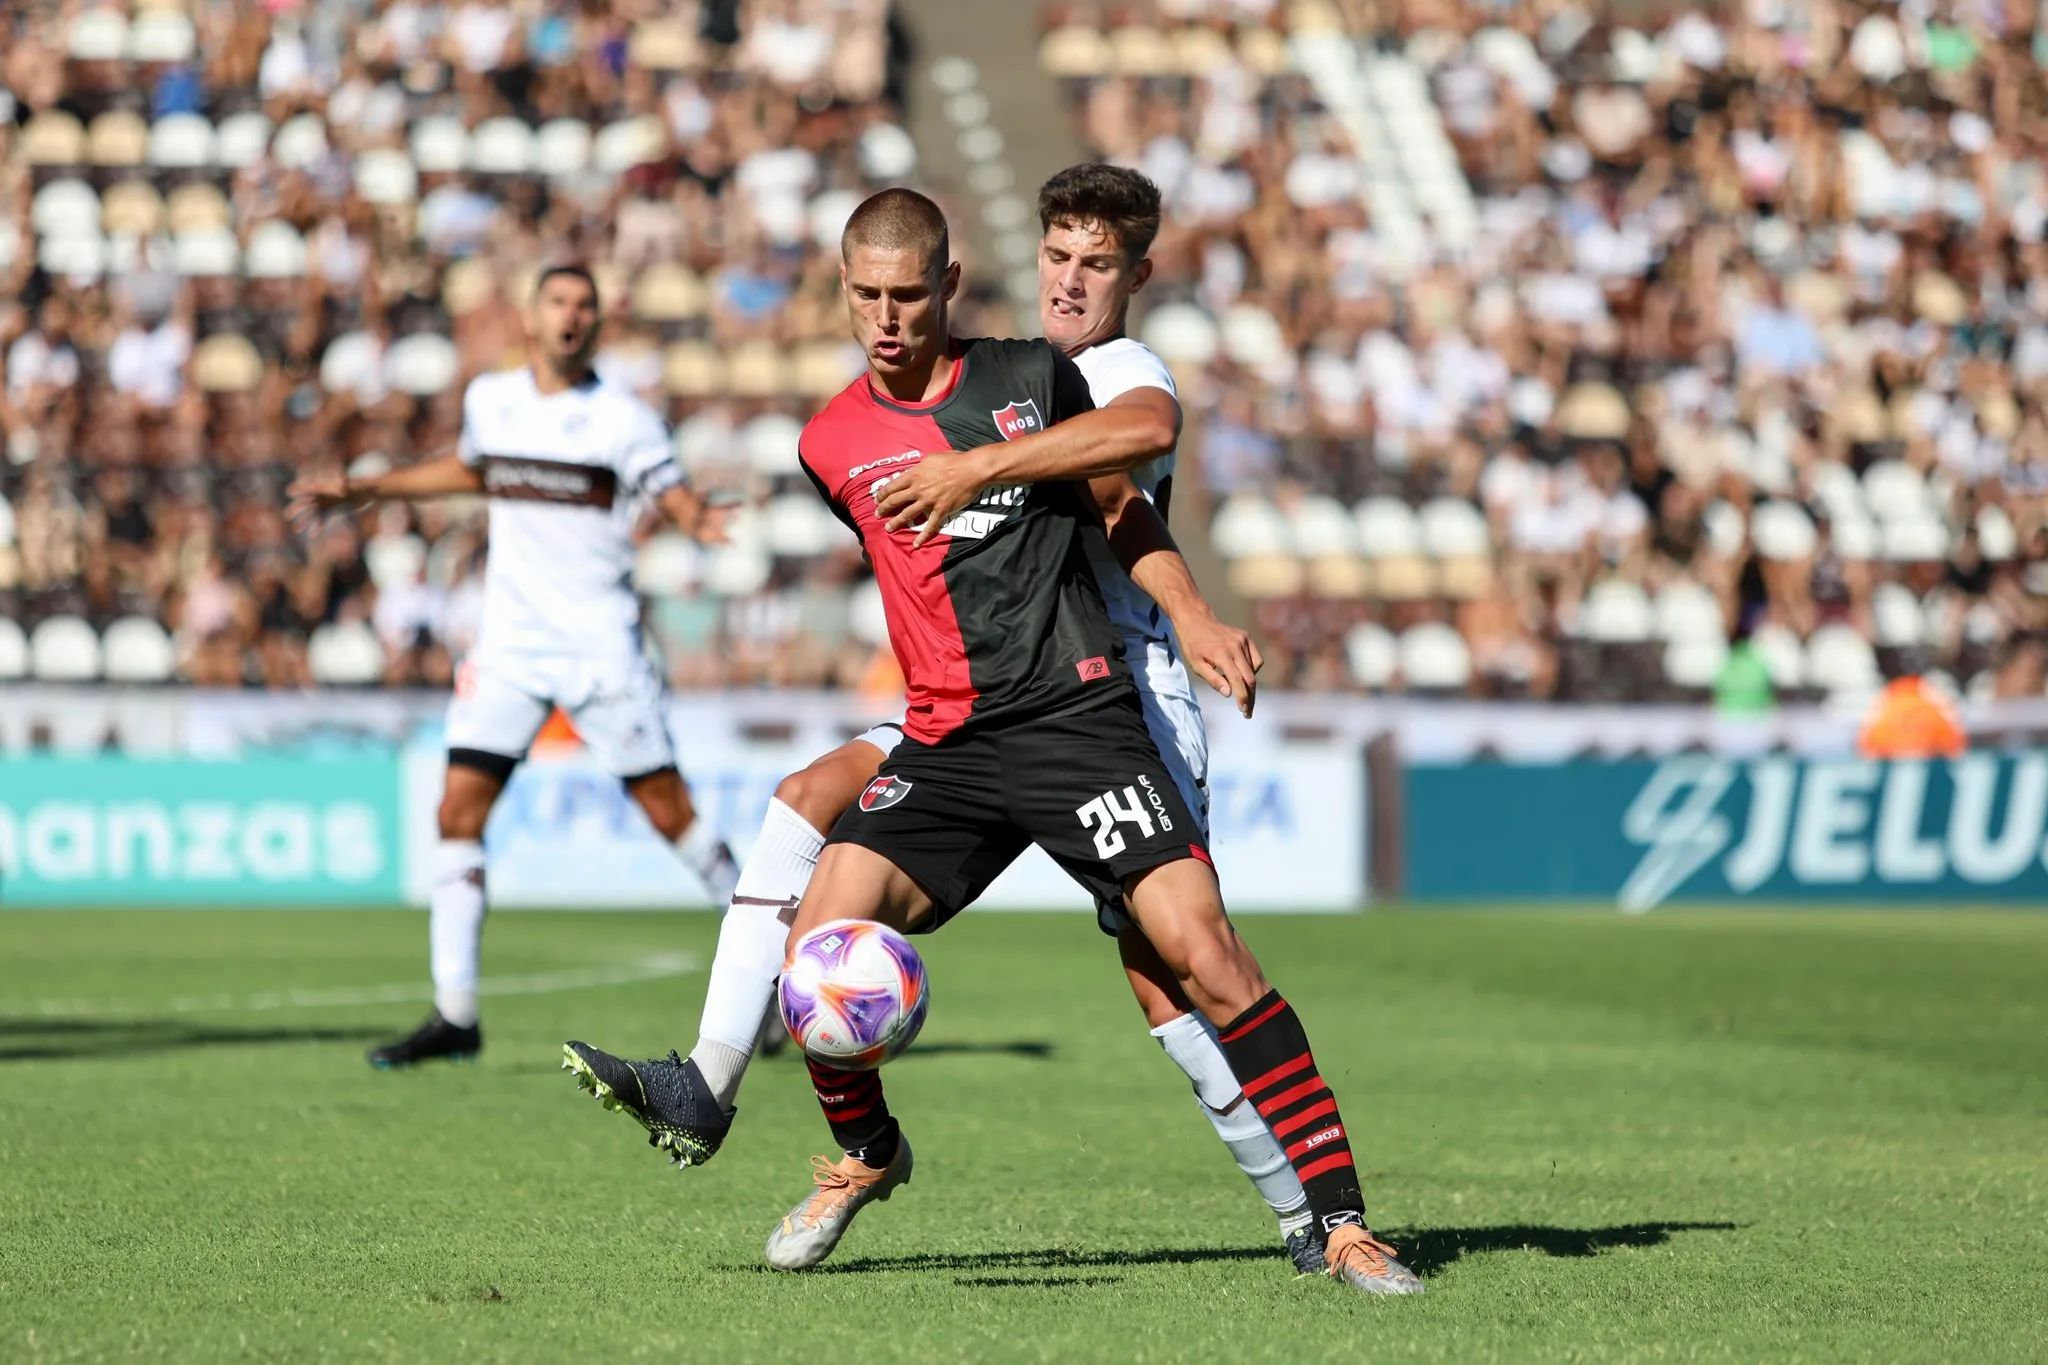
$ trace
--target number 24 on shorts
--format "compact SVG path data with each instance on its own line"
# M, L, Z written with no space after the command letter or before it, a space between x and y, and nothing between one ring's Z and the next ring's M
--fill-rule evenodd
M1174 826L1164 807L1165 803L1149 778L1141 775L1137 784L1107 791L1077 808L1076 814L1081 823L1092 830L1096 854L1105 860L1117 856L1127 848L1127 840L1117 826L1121 824L1136 825L1141 839L1153 837L1155 826L1170 833ZM1145 788L1141 798L1139 786Z

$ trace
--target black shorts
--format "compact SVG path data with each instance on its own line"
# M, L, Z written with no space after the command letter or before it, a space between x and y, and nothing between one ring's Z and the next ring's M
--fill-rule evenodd
M858 844L878 852L918 883L935 901L935 915L919 929L934 929L977 898L1031 844L1036 843L1099 901L1120 901L1125 880L1148 869L1189 857L1210 860L1198 825L1163 765L1134 695L1083 712L951 737L934 746L906 736L858 799L835 824L829 842Z

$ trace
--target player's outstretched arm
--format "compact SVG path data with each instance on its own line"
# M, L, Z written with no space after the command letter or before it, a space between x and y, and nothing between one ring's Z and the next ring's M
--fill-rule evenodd
M930 538L949 517L973 504L988 486L1078 480L1125 472L1174 449L1180 426L1180 407L1165 390L1149 387L1132 389L1104 407L1072 416L1038 432L968 451L927 453L914 468L890 482L876 501L890 531L922 524L917 545Z
M667 488L657 499L661 512L684 534L702 545L722 545L728 543L731 508L709 503L693 489L684 484Z
M483 491L482 473L452 453L372 477L352 478L345 474L302 476L288 488L287 514L302 530L325 513L388 500L413 500Z
M1128 475L1122 473L1093 478L1089 485L1104 519L1112 551L1137 586L1151 596L1172 622L1189 665L1220 694L1230 697L1245 717L1251 717L1256 702L1257 674L1264 664L1261 652L1247 632L1222 622L1202 594L1157 508L1141 494Z

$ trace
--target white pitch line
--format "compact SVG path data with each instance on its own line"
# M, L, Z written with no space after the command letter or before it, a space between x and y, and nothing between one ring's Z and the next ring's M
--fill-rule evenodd
M0 1002L0 1015L83 1016L155 1015L169 1013L260 1012L284 1009L316 1009L431 1001L434 994L430 985L415 981L362 987L274 991L239 997L226 994L183 996L160 1002L134 999L48 999L24 1002ZM696 957L685 952L652 953L625 963L481 978L479 992L486 996L534 995L648 982L688 974L699 967Z

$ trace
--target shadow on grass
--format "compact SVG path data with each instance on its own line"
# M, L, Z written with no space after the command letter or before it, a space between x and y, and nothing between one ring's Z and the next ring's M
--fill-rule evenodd
M1734 1231L1738 1223L1722 1222L1647 1222L1592 1228L1573 1228L1523 1224L1485 1227L1417 1229L1384 1234L1400 1251L1403 1261L1420 1275L1430 1277L1465 1257L1494 1252L1533 1251L1560 1258L1587 1258L1611 1249L1652 1247L1668 1243L1675 1233L1698 1231ZM1165 1248L1125 1251L1082 1251L1062 1248L855 1258L818 1267L813 1274L907 1271L998 1272L1008 1270L1079 1270L1228 1261L1285 1263L1284 1253L1275 1245ZM956 1282L963 1284L1021 1285L1108 1282L1116 1276L1049 1276L1026 1279L993 1274L982 1278L963 1273Z
M132 1019L84 1019L53 1017L0 1017L0 1063L43 1060L84 1060L127 1057L167 1051L224 1046L315 1043L360 1043L378 1036L377 1031L354 1028L267 1026L243 1027L184 1020Z

